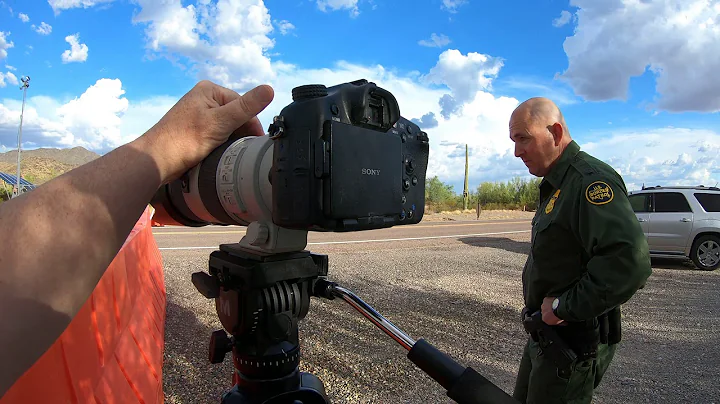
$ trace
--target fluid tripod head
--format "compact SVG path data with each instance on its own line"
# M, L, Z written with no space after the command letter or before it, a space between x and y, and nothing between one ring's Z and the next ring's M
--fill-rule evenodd
M193 284L205 297L215 299L218 316L224 328L213 333L210 340L209 359L211 363L221 363L228 352L232 352L235 373L233 379L235 387L223 397L222 403L293 403L318 404L327 402L323 384L318 378L310 374L299 372L300 346L298 323L307 314L317 281L328 274L328 256L313 254L305 250L278 253L262 252L247 248L241 243L221 245L219 250L211 253L209 261L209 273L199 272L192 275ZM247 242L248 234L242 239ZM279 250L286 249L279 245Z

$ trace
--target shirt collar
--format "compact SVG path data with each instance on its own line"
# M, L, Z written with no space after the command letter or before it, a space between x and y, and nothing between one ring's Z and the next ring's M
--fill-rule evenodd
M567 146L555 164L550 170L548 174L544 177L543 182L548 182L553 188L558 189L560 186L573 158L579 153L580 149L579 146L573 139Z

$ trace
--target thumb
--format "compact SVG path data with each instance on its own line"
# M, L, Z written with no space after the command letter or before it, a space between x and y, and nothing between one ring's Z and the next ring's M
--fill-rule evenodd
M222 131L231 133L249 121L267 107L274 98L274 92L271 86L265 85L261 85L254 88L243 95L224 105L213 109L213 117Z

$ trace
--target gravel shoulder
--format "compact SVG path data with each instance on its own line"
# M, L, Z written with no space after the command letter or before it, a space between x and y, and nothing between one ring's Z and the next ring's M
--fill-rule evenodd
M319 246L312 252L330 254L330 279L352 290L415 339L424 338L466 366L470 366L508 392L512 391L522 348L526 337L518 320L522 304L520 276L529 244L528 233L498 237L472 237L384 244L380 250L367 246ZM686 264L670 261L658 261L646 287L624 306L623 342L593 402L602 403L719 403L720 389L716 383L720 369L720 293L720 271L700 272ZM450 403L443 389L406 358L407 352L344 302L313 299L309 313L300 326L302 355L301 370L312 372L322 379L332 403ZM221 395L231 384L232 367L229 354L223 364L211 365L206 358L210 332L220 328L213 303L200 295L190 283L190 273L206 269L209 251L163 251L168 301L167 308L165 361L163 371L165 398L168 403L218 403Z
M423 222L454 221L463 221L482 220L480 221L507 219L522 219L531 220L535 213L530 211L506 210L481 210L479 217L475 210L466 210L464 211L458 210L456 211L436 213L430 212L425 212L423 216Z

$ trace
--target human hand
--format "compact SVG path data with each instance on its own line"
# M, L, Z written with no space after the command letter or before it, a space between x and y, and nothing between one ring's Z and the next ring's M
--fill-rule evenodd
M557 317L554 313L552 309L552 303L555 299L555 297L545 297L541 306L542 318L543 322L549 325L557 325L563 322L563 320Z
M241 96L234 91L205 80L198 83L175 104L142 138L151 146L149 151L158 164L163 185L170 182L199 163L234 133L244 136L262 136L264 131L256 115L266 108L274 97L273 88L267 85L258 86Z

